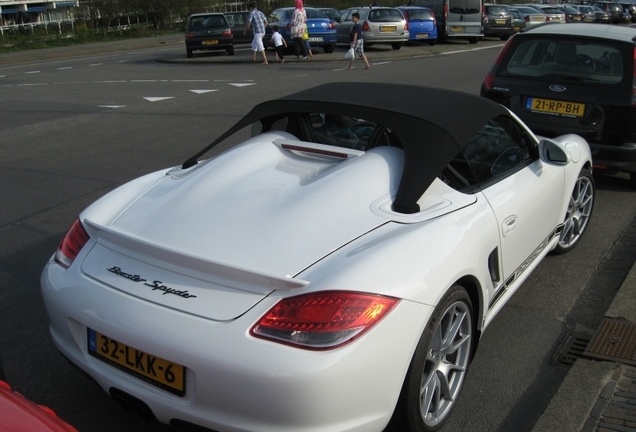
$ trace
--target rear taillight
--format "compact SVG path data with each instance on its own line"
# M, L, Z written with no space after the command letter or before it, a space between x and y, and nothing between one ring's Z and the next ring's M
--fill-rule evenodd
M408 31L409 29L409 27L408 22L405 22L404 29L404 31Z
M448 22L448 7L447 2L444 2L443 9L442 8L442 13L445 22Z
M633 73L632 92L632 106L636 106L636 47L634 47L633 56L633 68L632 75Z
M83 247L88 241L90 237L82 225L78 218L73 224L66 234L59 247L55 255L55 261L64 268L69 268Z
M366 20L363 24L362 29L364 32L370 32L370 30L371 30L369 25L367 21Z
M431 10L430 12L433 19L433 23L435 27L437 23L436 22L436 17L433 11Z
M529 16L530 15L526 15L524 18L524 20L526 23L530 21Z
M192 39L196 38L196 35L191 33L186 33L185 36L186 39Z
M545 22L549 22L550 21L550 17L548 16L546 16L546 18Z
M281 300L264 315L250 331L253 336L307 349L318 350L332 349L350 342L375 325L398 303L397 299L378 295L343 291L327 291L296 296Z
M512 41L511 37L506 43L498 55L493 65L490 70L486 76L482 85L485 90L491 91L493 82L498 69Z
M232 34L231 30L226 30L223 32L223 36L226 37L232 36Z
M328 29L335 29L337 28L335 22L331 21L330 22L328 26Z

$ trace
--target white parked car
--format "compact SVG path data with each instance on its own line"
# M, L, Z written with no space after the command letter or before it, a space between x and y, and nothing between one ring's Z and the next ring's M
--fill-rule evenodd
M181 165L149 174L112 191L82 212L43 271L41 282L53 339L60 352L116 398L167 424L194 424L220 431L381 431L392 421L400 431L434 430L444 422L455 405L481 333L539 263L549 252L565 253L576 245L587 228L594 201L591 153L585 140L573 134L545 140L535 136L511 111L485 98L453 91L398 84L336 83L317 87L258 105L224 135ZM217 156L204 160L205 151L246 126L252 128L253 137Z

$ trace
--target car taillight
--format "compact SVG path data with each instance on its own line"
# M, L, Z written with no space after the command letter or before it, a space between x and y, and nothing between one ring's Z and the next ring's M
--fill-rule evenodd
M530 21L529 16L530 15L526 15L524 18L524 20L526 23Z
M487 15L482 15L482 20L484 24L487 24L489 22L488 17Z
M187 38L185 39L192 39L196 38L196 35L191 33L186 33L185 37Z
M328 26L328 29L335 29L337 28L335 22L331 21L330 22Z
M55 261L64 268L69 268L83 247L88 241L90 237L82 225L78 218L73 224L66 234L59 247L55 255Z
M377 323L398 303L398 299L378 295L343 291L328 291L301 295L283 299L271 308L256 324L250 332L253 336L307 349L318 350L332 349L344 345L358 337Z
M447 2L444 2L443 8L442 10L442 14L446 23L448 20L448 7Z
M633 74L632 93L632 106L636 106L636 48L635 46L633 53Z
M404 31L408 31L409 29L409 27L408 22L405 22L404 29Z
M223 32L223 36L226 37L232 36L232 34L231 30L226 30Z
M549 22L550 21L550 17L548 16L546 16L546 18L545 22Z
M406 21L409 21L409 13L408 11L404 11L403 14Z
M432 18L433 18L433 23L435 27L436 25L436 17L433 11L431 9L430 13Z
M512 41L511 37L506 43L498 55L493 65L484 80L483 85L484 88L489 91L492 89L492 85L497 71Z
M367 21L366 20L363 24L362 28L364 32L370 32L370 27Z

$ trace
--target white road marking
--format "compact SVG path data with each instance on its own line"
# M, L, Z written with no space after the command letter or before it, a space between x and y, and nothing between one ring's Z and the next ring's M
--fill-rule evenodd
M112 109L126 107L125 105L100 105L97 107L104 108L114 108Z
M93 64L90 64L87 66L91 67L96 66L100 66L104 64L102 63L97 63Z
M127 81L125 80L113 80L109 81L91 81L91 83L124 83Z
M65 70L72 69L72 67L60 67L62 68L58 68L58 70Z
M129 82L157 82L157 80L132 80Z
M374 65L378 65L389 64L392 62L390 61L386 61L385 62L371 63Z
M504 46L504 44L500 44L498 45L494 45L486 47L475 48L471 49L466 49L462 50L445 52L440 53L444 55L462 53L471 51L475 51L482 50L496 48L500 48Z
M143 98L151 102L161 101L163 100L172 99L175 97L145 97Z
M211 89L209 90L190 90L190 91L195 93L200 94L211 92L216 92L220 90L216 89Z
M209 80L205 79L199 79L201 80L193 79L191 80L170 80L173 82L209 82Z
M29 83L25 84L20 84L16 85L19 87L24 86L35 86L48 85L48 83Z
M229 84L237 87L241 87L253 85L256 83L229 83Z
M29 72L24 72L24 74L36 74L41 72L39 71L27 71Z

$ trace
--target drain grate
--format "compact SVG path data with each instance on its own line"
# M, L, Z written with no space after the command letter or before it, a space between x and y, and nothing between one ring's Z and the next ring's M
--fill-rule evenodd
M604 318L582 356L587 358L609 360L636 366L636 324L630 322L625 320L620 320L609 318Z
M570 331L559 347L557 351L552 359L551 363L557 365L572 366L577 359L581 357L592 338L592 333Z

